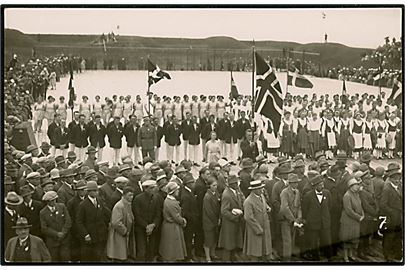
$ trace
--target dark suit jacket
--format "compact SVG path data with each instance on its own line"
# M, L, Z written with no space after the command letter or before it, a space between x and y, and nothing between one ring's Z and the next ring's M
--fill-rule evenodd
M99 195L101 199L102 199L105 204L105 205L110 206L111 204L111 197L115 190L115 187L111 186L110 184L106 182L99 188Z
M117 202L121 200L123 194L119 191L116 189L115 189L111 196L110 201L110 205L109 205L111 210L112 210Z
M245 197L248 197L250 193L250 190L248 189L250 185L250 183L253 179L252 180L251 174L244 170L240 170L242 171L239 171L239 176L241 180L240 184L240 188Z
M238 136L238 132L236 122L234 120L231 126L231 121L228 121L224 124L223 129L225 143L229 143L227 144L233 143L237 143Z
M122 146L122 138L124 130L121 123L119 123L117 127L115 124L110 125L107 129L107 134L109 139L110 147L116 149L120 149Z
M72 221L71 233L72 237L76 238L80 238L77 236L79 235L79 231L76 220L78 209L79 206L82 201L78 195L77 194L67 202L67 208L71 217Z
M155 127L156 132L157 142L156 147L159 148L161 147L161 141L164 135L164 130L162 126L158 125L159 126Z
M131 148L135 146L135 145L138 146L137 142L139 125L137 123L135 129L134 128L132 123L129 122L125 124L124 129L124 134L127 142L127 146Z
M38 237L33 235L29 235L30 247L31 262L51 262L51 257L49 252L45 244L42 239ZM7 246L5 252L5 261L8 262L13 262L14 260L16 246L18 241L18 237L14 237L7 242Z
M24 202L18 207L18 213L23 217L27 218L28 222L33 226L30 229L30 233L35 236L42 237L41 231L40 216L40 212L43 207L43 203L39 201L33 200L32 201L31 207L26 206Z
M202 218L202 214L203 202L205 194L206 193L208 188L207 185L204 180L200 177L198 177L195 183L194 192L194 193L196 196L197 202L197 206L196 211L201 219Z
M207 140L211 139L210 138L210 133L213 131L218 132L218 128L216 123L213 127L211 124L212 123L208 123L203 126L204 125L201 125L202 129L201 130L201 138Z
M278 218L276 219L281 219L281 216L279 212L280 212L281 200L280 196L282 191L288 186L286 185L285 185L283 180L278 180L274 185L272 191L271 199L272 209L272 213L274 210L275 216Z
M73 135L73 141L76 147L78 147L83 148L88 146L89 145L88 140L88 126L86 125L83 126L83 128L82 130L79 124L75 125L74 126L72 132L73 132L72 137Z
M79 205L76 219L77 227L79 231L79 237L84 243L85 239L85 235L89 234L92 240L91 241L92 243L103 242L107 242L108 229L108 225L110 221L111 215L111 211L97 199L97 207L92 203L87 196Z
M397 226L401 226L402 222L403 214L403 209L402 200L401 187L398 188L399 192L394 189L390 182L386 182L383 190L381 199L380 203L381 215L387 216L387 227L391 228Z
M326 173L324 176L324 183L325 189L329 190L330 194L331 192L331 197L330 212L333 220L340 220L342 209L343 202L339 195L339 191L337 187L337 182L332 180Z
M105 143L106 129L104 125L100 124L100 129L98 130L96 125L93 123L92 123L88 125L89 131L89 135L90 145L94 147L97 147L97 145L101 148L105 147Z
M329 229L331 224L330 216L330 212L331 194L327 189L322 190L323 196L322 202L320 204L315 191L316 190L309 191L303 196L302 203L302 216L306 223L305 224L306 228L313 230Z
M41 229L44 237L45 242L48 248L55 247L64 244L68 244L70 239L70 235L69 234L71 226L72 225L70 216L68 211L65 205L61 203L56 203L55 212L51 212L48 206L45 206L40 212ZM62 239L57 238L57 232L63 232L66 236Z
M190 129L193 124L192 123L191 119L190 119L188 124L187 121L188 120L184 120L181 124L181 131L183 136L183 140L189 140L190 133Z
M245 121L242 121L242 119L238 119L236 122L236 128L238 139L240 139L244 138L246 130L251 128L249 121L246 118Z
M195 228L197 224L198 216L198 214L196 210L197 208L197 201L196 197L193 192L188 191L187 189L183 188L181 194L180 204L182 209L182 216L186 219L187 223L187 227Z
M63 182L62 186L57 190L58 197L57 201L66 205L69 200L74 197L75 193L74 189L73 191L73 186L72 188L67 185L67 184Z
M209 123L209 121L207 117L204 117L200 119L199 124L202 130L204 128L207 123Z
M74 120L68 124L68 139L69 143L73 143L73 144L75 143L73 133L74 126L78 125L76 124L78 123Z
M171 146L173 146L180 145L181 141L180 142L181 129L179 125L169 124L167 127L165 137L166 142Z
M226 136L225 132L226 132L225 126L229 123L229 119L221 119L219 120L217 125L218 139L223 140L225 140L225 134Z
M256 159L256 158L259 154L257 144L256 142L253 147L249 144L252 142L246 140L246 138L245 138L241 141L240 146L240 147L242 151L242 159L245 158L251 158L254 162Z
M200 144L200 140L201 126L197 123L195 128L194 124L191 125L189 129L189 138L188 136L189 144L192 145L198 145Z
M67 148L69 140L68 129L59 125L59 126L54 122L53 122L49 125L47 135L50 140L50 144L58 149L59 149L61 145L63 145Z
M7 243L9 239L17 235L14 228L11 227L15 225L19 215L17 210L16 212L17 213L13 216L12 217L6 209L4 209L3 219L4 237L4 243Z
M155 228L160 226L161 221L162 217L162 209L160 205L158 194L153 194L153 196L149 196L146 192L141 192L143 193L137 195L133 200L132 204L132 208L135 219L135 226L145 229L147 225L151 224L155 224Z

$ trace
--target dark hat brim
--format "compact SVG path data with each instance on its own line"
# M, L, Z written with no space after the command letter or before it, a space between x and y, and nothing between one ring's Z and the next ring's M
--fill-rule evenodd
M11 227L14 229L20 229L29 228L33 226L29 224L28 224L26 225L16 225Z

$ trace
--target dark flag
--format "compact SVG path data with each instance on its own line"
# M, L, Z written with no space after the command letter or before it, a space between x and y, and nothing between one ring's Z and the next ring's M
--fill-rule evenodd
M162 78L171 79L170 75L166 72L162 70L156 65L154 64L148 59L148 82L149 86L160 81Z
M277 137L281 121L281 117L283 112L283 92L281 88L280 84L273 70L264 60L259 54L255 53L256 71L256 88L254 108L254 112L259 114L263 118L265 119L267 124L272 124L268 126L267 130L265 130L269 133L273 132L274 136Z
M343 80L343 84L342 95L341 100L342 104L347 105L349 100L347 94L346 86L345 84L345 80Z
M230 100L237 99L237 98L239 95L237 87L235 82L233 78L232 71L231 72L231 87L230 96Z
M298 69L296 69L294 73L293 72L291 76L289 72L287 72L288 76L288 85L291 85L300 88L313 88L313 84L312 83L309 79L302 75L298 74Z
M398 105L402 104L402 82L397 79L394 79L394 82L392 91L390 96L388 99L388 103L390 104L394 104L398 106Z
M68 88L69 92L69 97L68 106L73 108L74 103L74 99L75 93L73 83L73 73L71 73L70 76Z

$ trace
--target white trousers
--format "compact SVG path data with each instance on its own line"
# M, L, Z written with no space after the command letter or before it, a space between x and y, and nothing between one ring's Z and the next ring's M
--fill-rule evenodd
M184 150L184 160L188 160L188 154L189 142L188 140L184 140L183 142Z
M206 146L205 148L207 140L203 139L202 140L202 150L203 160L205 158L206 154Z
M177 163L179 163L180 159L180 147L178 146L172 146L168 145L168 150L167 154L168 160L172 161L173 160ZM175 152L176 157L177 158L173 159L174 153Z
M159 161L159 156L160 148L157 148L156 146L155 151L155 160L158 161Z
M103 159L103 148L98 147L96 148L98 152L97 154L97 158L96 162L101 162Z
M77 160L82 161L82 162L85 161L85 156L86 148L82 147L75 147L75 151L77 158Z
M118 149L112 148L112 159L113 165L118 165L120 160L120 150L122 149Z
M221 152L223 157L227 157L228 159L227 149L226 145L225 140L220 140L220 142Z
M236 162L238 157L239 149L238 144L236 143L230 143L225 145L227 155L225 156L227 157L229 161L233 161Z
M142 162L142 156L140 152L140 147L133 146L135 147L127 147L127 153L131 158L133 160L134 164L138 164L138 162Z
M198 156L198 151L199 145L189 145L188 150L188 154L189 160L191 160L193 162L197 162Z

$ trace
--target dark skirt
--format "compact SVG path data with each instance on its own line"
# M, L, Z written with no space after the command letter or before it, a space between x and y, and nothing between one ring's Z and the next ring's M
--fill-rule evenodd
M285 153L292 153L293 151L293 132L291 131L283 131L282 139L280 148L280 152Z
M350 134L349 130L345 129L342 129L338 140L338 149L341 150L346 151L344 152L348 153L352 150L351 149L348 143L348 138L350 135Z
M300 149L307 149L309 148L308 139L308 135L307 131L303 128L299 128L297 132L297 148Z
M396 152L401 152L402 154L403 144L403 139L402 132L403 134L402 128L400 131L396 133Z
M204 230L204 246L210 248L214 249L217 247L218 235L218 227L215 228L210 230Z
M309 142L312 146L312 149L314 153L320 150L321 150L321 138L319 132L320 131L310 131L309 134Z

